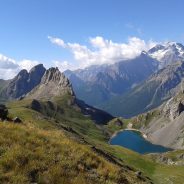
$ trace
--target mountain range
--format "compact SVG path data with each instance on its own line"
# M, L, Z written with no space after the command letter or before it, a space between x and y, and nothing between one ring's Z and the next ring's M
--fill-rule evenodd
M0 101L4 103L8 101L15 100L30 99L45 100L49 101L59 96L67 95L71 96L70 103L77 106L83 114L87 116L91 116L94 121L98 123L106 123L114 117L103 111L88 105L82 101L77 99L74 92L70 81L66 78L64 74L60 72L58 68L50 68L46 71L45 67L41 64L34 66L28 73L26 70L21 70L13 79L9 80L1 80L0 83L1 88L0 97ZM34 107L37 109L39 107ZM39 106L39 102L38 105Z
M117 116L130 117L137 115L159 106L160 105L165 101L169 99L180 91L184 75L184 63L182 62L178 62L170 65L164 68L159 70L143 82L126 93L121 96L118 96L113 98L108 102L104 104L103 104L102 108L111 113Z
M134 59L123 61L110 65L91 66L83 70L77 70L73 72L71 71L65 71L65 75L68 77L72 84L77 97L87 102L88 104L93 105L98 107L101 104L107 101L113 97L124 93L144 80L157 70L158 64L156 60L151 58L147 53L143 52L139 56Z
M164 44L158 44L146 52L144 50L137 58L128 60L121 61L111 65L93 66L82 70L70 71L66 71L65 73L70 80L74 88L77 97L85 101L89 104L107 111L116 116L130 117L158 106L164 101L170 98L177 91L177 87L182 80L183 76L184 47L181 43L169 42Z
M130 61L125 61L125 63L116 64L117 68L121 68L123 72L120 74L123 84L127 84L127 89L121 88L120 91L127 93L145 83L145 79L149 83L153 77L164 85L165 92L169 91L174 88L173 95L179 91L182 93L172 98L158 108L130 119L117 118L104 111L86 104L86 102L79 100L68 78L56 68L45 69L42 65L38 65L28 72L24 70L20 71L14 79L8 80L0 80L1 91L0 95L1 99L1 103L6 103L8 112L8 118L2 123L0 119L0 140L1 144L0 179L1 183L99 183L131 183L161 183L171 181L181 183L183 182L183 163L180 159L184 152L176 150L166 155L158 154L140 155L123 147L109 145L109 140L115 131L131 127L144 132L148 139L152 142L174 148L183 148L183 103L183 82L181 82L183 75L183 62L176 62L160 70L157 70L158 64L156 60L151 58L147 53L143 52L140 56ZM143 64L149 71L143 73L141 67L133 70L133 66L141 66L137 64ZM130 83L140 75L139 84L131 86ZM13 123L12 117L16 117L22 120L18 123ZM172 159L175 166L172 168L166 160ZM127 78L129 73L125 71L137 72L137 76L131 75ZM117 79L117 75L112 72L111 79ZM167 131L174 129L173 134L166 135ZM164 141L158 142L157 136ZM174 78L170 87L170 78ZM113 91L113 95L118 92L119 88L117 91ZM146 90L144 96L146 97L148 91ZM107 88L106 83L102 86ZM168 93L163 93L164 102L164 96ZM103 68L109 67L104 65ZM119 102L115 105L118 107ZM126 105L130 105L128 101Z

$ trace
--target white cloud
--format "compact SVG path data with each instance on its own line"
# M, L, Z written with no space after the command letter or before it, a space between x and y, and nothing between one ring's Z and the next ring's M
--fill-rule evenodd
M54 66L59 68L60 71L63 72L69 69L71 70L76 68L74 67L76 66L74 66L67 61L53 61Z
M8 56L5 56L1 54L0 55L0 68L3 69L14 69L18 67L18 66L15 61L15 60L12 59L7 57Z
M25 69L28 70L28 71L36 65L40 64L38 63L40 62L36 61L32 60L34 61L25 59L23 60L18 63L21 69Z
M50 36L48 36L48 38L51 42L63 47L65 47L65 44L63 40L59 38L54 38Z
M98 36L94 38L90 38L89 40L90 46L93 48L91 49L84 45L80 45L79 43L65 43L62 39L49 36L48 38L52 43L62 47L71 51L74 57L74 58L77 62L75 66L78 68L84 68L91 65L108 64L110 64L123 60L135 58L137 56L144 50L148 50L153 47L156 43L151 40L147 42L136 37L130 37L127 42L128 43L118 43L114 42L111 40L104 39L103 37Z
M9 58L8 57L1 54L0 55L0 79L9 79L13 77L14 77L19 70L19 66L13 59Z
M13 59L6 56L2 54L0 54L0 79L11 79L16 75L17 75L19 71L23 69L27 69L29 71L31 68L39 63L38 61L34 61L23 59L25 60L20 61L16 61Z

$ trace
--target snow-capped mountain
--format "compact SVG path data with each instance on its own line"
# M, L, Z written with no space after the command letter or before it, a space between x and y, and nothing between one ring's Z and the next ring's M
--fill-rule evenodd
M159 61L160 62L159 67L160 68L162 68L172 63L179 61L184 60L184 46L182 44L174 42L167 42L167 43L162 45L160 44L157 45L148 51L148 54L153 58Z

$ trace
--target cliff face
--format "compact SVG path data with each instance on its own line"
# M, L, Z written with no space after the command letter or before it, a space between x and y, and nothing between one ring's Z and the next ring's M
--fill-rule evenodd
M2 87L1 93L0 95L2 99L9 100L16 99L22 96L27 94L29 92L36 86L40 83L41 79L44 74L46 69L44 67L42 64L39 64L31 69L29 73L27 70L21 70L16 77L11 80L10 79L4 87Z

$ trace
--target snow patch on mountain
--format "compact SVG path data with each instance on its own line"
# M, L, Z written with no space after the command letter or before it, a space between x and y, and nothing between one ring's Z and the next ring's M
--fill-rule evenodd
M157 45L148 51L148 54L153 58L159 61L160 62L159 67L160 68L162 68L170 64L175 62L184 60L184 46L182 44L174 42L168 42L162 45Z

